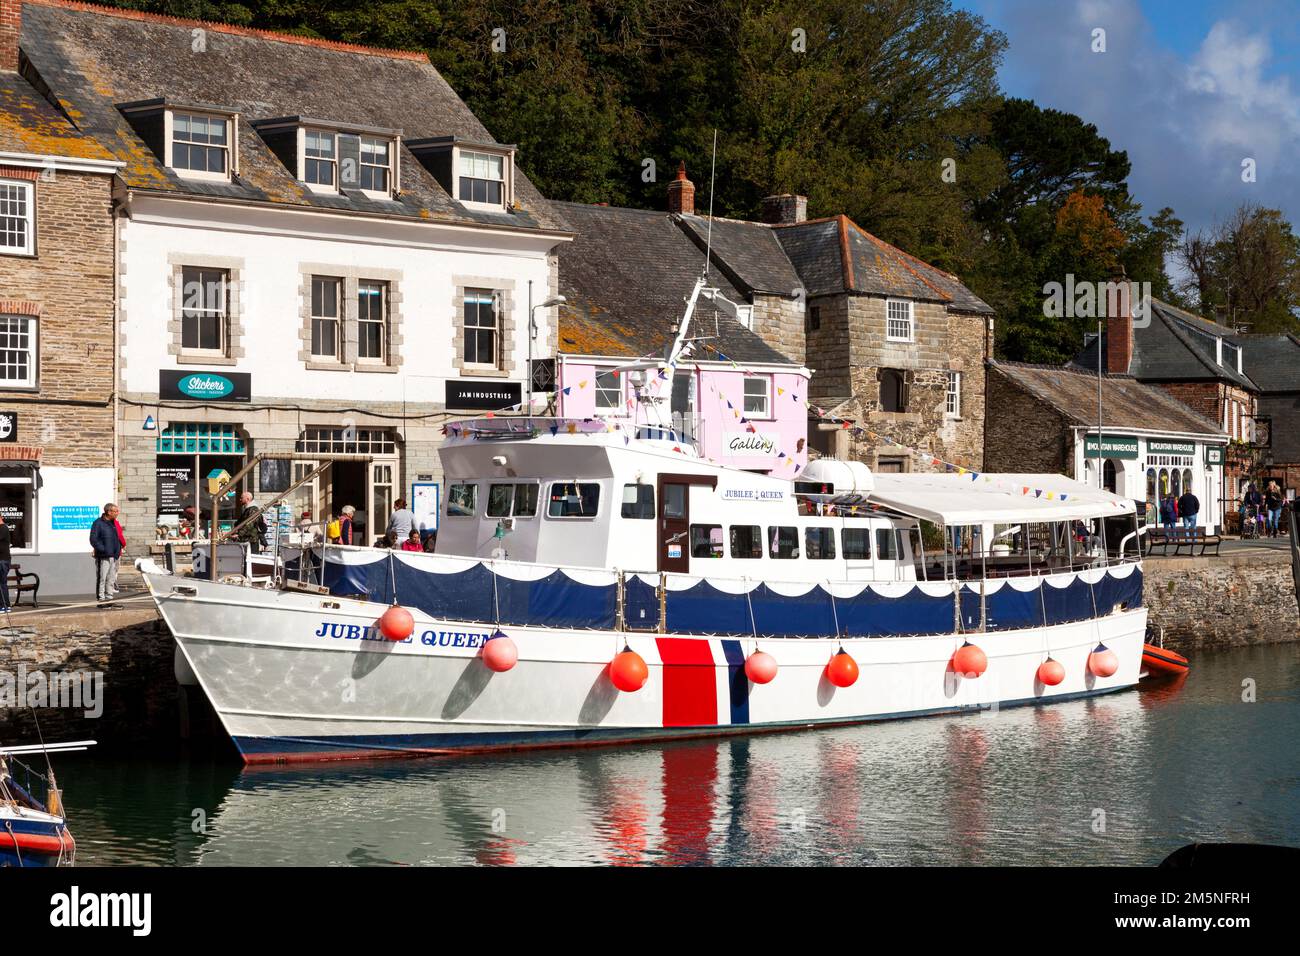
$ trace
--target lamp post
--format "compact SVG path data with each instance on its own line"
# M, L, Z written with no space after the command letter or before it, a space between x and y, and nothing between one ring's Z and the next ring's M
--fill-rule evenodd
M533 342L537 333L537 328L535 320L535 313L537 309L548 308L563 304L568 300L562 295L556 295L536 305L531 305L531 281L529 287L530 306L529 311L528 350L527 374L528 378L527 399L527 410L530 417L532 413L533 387Z

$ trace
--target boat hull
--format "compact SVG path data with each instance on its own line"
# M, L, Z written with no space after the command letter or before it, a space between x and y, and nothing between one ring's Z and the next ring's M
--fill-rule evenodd
M171 590L181 580L165 575L146 576L183 656L247 763L440 754L625 743L837 725L1062 701L1127 689L1138 682L1147 612L1140 607L1088 621L979 634L844 639L842 645L859 663L860 678L850 687L835 687L826 676L826 664L842 642L819 638L724 638L691 635L508 627L520 655L517 665L506 673L494 673L481 661L480 650L493 625L439 620L415 610L415 633L404 642L386 642L375 628L381 604L184 579L184 594ZM651 673L645 686L632 694L619 691L608 678L609 661L626 645L643 657ZM956 674L950 664L953 652L969 636L988 654L989 669L977 679ZM744 676L744 659L757 646L775 657L779 670L771 684L755 685ZM1100 641L1116 652L1121 667L1110 677L1098 678L1088 670L1088 655ZM1067 679L1053 688L1037 682L1037 668L1048 653L1065 666Z

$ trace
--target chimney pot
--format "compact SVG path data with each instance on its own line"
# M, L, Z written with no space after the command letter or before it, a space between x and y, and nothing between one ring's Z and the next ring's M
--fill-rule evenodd
M679 165L676 176L669 184L667 189L668 197L668 213L687 215L694 215L694 202L695 186L687 177L683 160Z
M779 194L766 197L762 200L761 218L764 223L773 224L794 224L806 221L807 209L807 200L805 196L790 194Z

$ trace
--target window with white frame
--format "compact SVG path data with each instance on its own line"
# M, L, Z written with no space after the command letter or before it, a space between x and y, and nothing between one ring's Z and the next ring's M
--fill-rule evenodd
M753 329L753 305L737 305L737 320L748 329Z
M336 187L337 149L336 133L320 130L307 129L304 133L303 181L309 184L330 188Z
M366 191L382 193L388 193L390 189L392 145L388 139L363 136L360 140L360 188Z
M387 295L387 283L367 280L358 282L358 359L382 362L386 359Z
M745 415L761 418L770 418L770 396L771 380L769 376L763 375L754 375L743 378L743 407Z
M505 203L505 156L462 149L459 153L458 184L458 196L461 201L500 206Z
M497 297L491 289L467 289L464 300L464 360L467 365L475 365L496 367L498 363L498 324Z
M312 276L311 283L311 355L314 360L338 361L340 357L340 304L342 297L342 280L336 277Z
M623 403L623 387L619 370L610 370L597 374L595 381L595 404L597 409L612 410L621 410Z
M886 340L891 341L910 342L914 340L913 302L906 300L886 300L887 318Z
M37 367L37 319L27 316L0 316L0 387L34 387L36 383Z
M170 142L171 168L178 171L218 178L228 178L230 167L230 120L222 116L195 113L173 112L171 116L171 133Z
M182 270L182 350L225 354L228 334L228 294L229 274L228 270L186 266Z
M947 376L947 381L945 411L949 417L961 417L961 373L956 371L948 371Z
M35 214L33 183L20 181L0 180L0 252L9 253L30 254L34 252Z

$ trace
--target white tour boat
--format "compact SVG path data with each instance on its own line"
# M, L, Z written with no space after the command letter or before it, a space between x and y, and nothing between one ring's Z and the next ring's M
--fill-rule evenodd
M179 647L178 674L199 683L247 762L423 754L623 742L808 727L1073 699L1133 687L1141 672L1146 623L1135 503L1056 475L873 474L861 463L816 459L790 479L732 469L703 459L670 426L493 415L449 425L441 453L446 491L435 554L328 545L282 550L270 584L179 578L141 561L147 583ZM657 413L656 389L691 345L685 336L698 297L731 305L698 279L674 341L663 362L629 366L640 408Z

